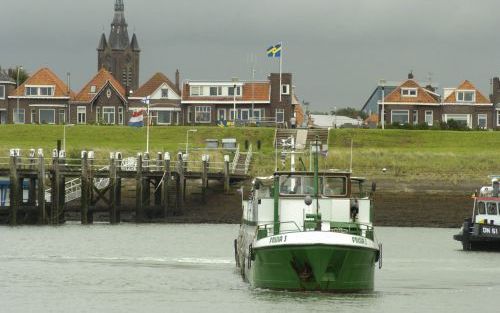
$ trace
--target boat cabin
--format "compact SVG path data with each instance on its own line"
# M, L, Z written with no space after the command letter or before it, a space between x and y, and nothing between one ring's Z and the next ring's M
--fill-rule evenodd
M272 224L276 222L280 223L281 231L305 230L308 226L308 220L312 218L321 225L321 230L329 230L336 225L352 223L372 225L372 212L370 202L369 193L364 191L364 178L351 177L349 172L328 172L318 172L317 186L315 186L314 172L278 172L272 177L256 178L253 183L251 196L249 200L244 203L244 222L254 225Z
M500 202L498 180L494 179L492 182L492 186L486 186L481 188L478 197L475 197L475 203L473 215L473 219L476 223L483 224L500 225Z

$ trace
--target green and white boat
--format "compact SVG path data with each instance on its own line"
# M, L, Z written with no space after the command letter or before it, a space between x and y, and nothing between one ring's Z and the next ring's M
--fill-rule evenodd
M238 237L234 243L236 263L242 275L253 287L280 290L304 291L347 292L372 291L374 287L374 274L376 261L381 267L381 246L376 241L372 222L373 216L372 196L375 189L374 183L370 192L365 192L363 187L364 179L351 176L351 171L317 171L317 153L315 153L315 171L293 171L285 172L275 172L274 176L254 179L249 200L243 202L243 217Z

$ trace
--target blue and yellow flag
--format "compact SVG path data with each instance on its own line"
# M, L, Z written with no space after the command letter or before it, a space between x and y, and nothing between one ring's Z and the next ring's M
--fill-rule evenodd
M279 58L281 57L282 45L280 42L278 45L272 46L267 49L267 56L270 57Z

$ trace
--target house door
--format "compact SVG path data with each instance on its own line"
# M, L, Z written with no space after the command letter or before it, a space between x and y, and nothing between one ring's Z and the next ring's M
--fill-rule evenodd
M6 124L7 122L7 112L5 111L0 111L0 124Z

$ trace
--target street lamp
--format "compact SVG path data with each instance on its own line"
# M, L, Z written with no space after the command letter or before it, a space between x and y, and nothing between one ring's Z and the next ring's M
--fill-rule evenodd
M236 125L237 114L236 107L236 89L237 85L236 83L238 80L238 78L234 77L232 78L233 84L233 127L237 126Z
M17 68L16 85L16 90L20 89L19 88L19 80L20 70L24 69L23 68L23 66L18 66ZM19 123L19 95L17 95L16 117L14 122L17 123L15 124Z
M385 97L385 89L386 81L383 79L382 78L379 82L379 86L381 86L382 95L382 99L381 101L382 105L381 114L381 123L382 129L385 129L385 109L384 105Z
M189 133L192 132L197 132L197 129L189 129L186 133L186 149L185 154L188 155L188 147Z
M63 127L63 150L66 151L66 127L71 127L75 125L73 124L64 124Z

